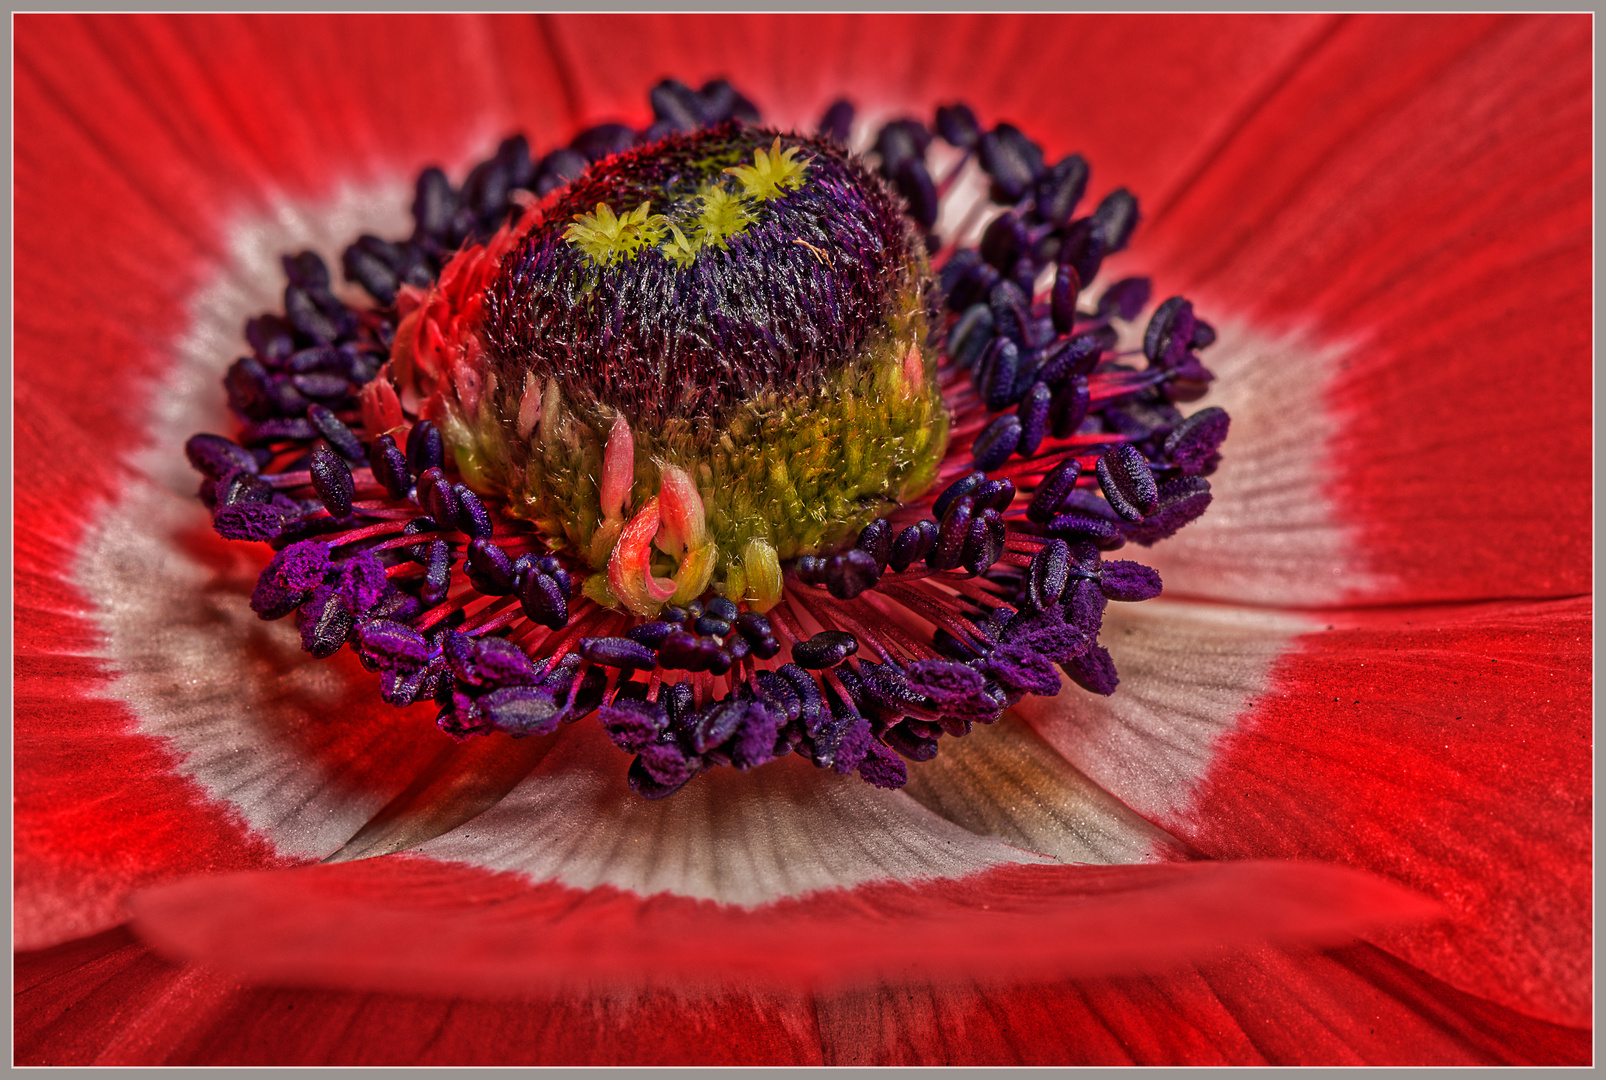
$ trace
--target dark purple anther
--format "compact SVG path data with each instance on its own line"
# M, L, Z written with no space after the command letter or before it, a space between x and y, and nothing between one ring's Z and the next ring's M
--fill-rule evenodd
M480 538L472 541L467 550L468 565L473 574L473 583L478 590L486 595L499 596L510 595L514 590L516 579L512 560L490 539Z
M1090 404L1090 390L1087 377L1078 375L1064 380L1056 387L1054 398L1050 408L1050 425L1053 438L1065 438L1075 433L1086 418Z
M342 256L342 266L347 280L358 284L383 306L388 306L394 303L400 282L396 271L375 255L354 244L346 248Z
M1193 333L1192 305L1181 296L1174 296L1163 302L1153 314L1145 330L1143 345L1144 356L1152 363L1160 363L1173 358L1173 351L1185 351ZM1181 335L1182 350L1176 350L1177 332Z
M332 372L349 376L352 371L353 354L346 349L329 346L318 346L294 352L284 364L291 373Z
M695 91L677 80L665 79L654 86L649 92L649 101L655 116L677 131L688 132L696 130L706 123L702 101Z
M997 127L981 136L978 147L981 166L994 180L994 201L1006 204L1017 202L1043 172L1042 151L1016 127L1007 123L1000 123Z
M1204 513L1212 499L1209 482L1199 477L1179 477L1161 485L1159 490L1160 502L1159 508L1142 523L1126 527L1123 531L1128 539L1145 546L1166 538Z
M723 638L731 633L732 627L730 622L709 613L705 613L697 619L693 626L694 633L704 636L711 636Z
M1203 349L1213 344L1217 339L1216 329L1209 323L1196 318L1194 329L1190 341L1190 347L1194 349Z
M1054 393L1044 381L1035 381L1019 404L1016 414L1020 421L1021 434L1017 452L1023 457L1030 457L1035 454L1048 432L1050 411Z
M1038 376L1053 386L1068 377L1089 374L1097 364L1105 346L1102 334L1095 331L1058 339L1045 350L1045 357Z
M938 745L934 739L920 737L907 730L906 724L901 724L888 729L882 738L890 747L905 757L918 762L932 760L938 753Z
M231 473L215 484L214 493L219 506L235 506L247 504L264 504L273 501L274 489L253 472L238 471Z
M745 719L751 703L737 699L729 699L712 704L695 713L690 726L692 730L692 749L699 754L705 753L724 743L732 737Z
M1065 232L1056 258L1061 265L1069 265L1076 271L1078 278L1084 285L1094 280L1107 252L1102 238L1095 230L1091 219L1083 218L1072 223Z
M1165 442L1163 452L1184 475L1191 476L1207 473L1217 458L1217 451L1228 433L1230 418L1225 411L1217 407L1208 407L1190 416L1174 429Z
M543 157L537 172L534 190L539 196L544 196L556 188L564 186L583 173L589 164L585 156L570 148L558 148Z
M406 452L408 467L416 477L432 468L441 470L444 466L444 445L439 432L430 421L421 420L415 423L408 435Z
M989 472L1001 466L1019 447L1022 431L1021 421L1014 413L997 416L976 438L972 447L973 467L984 472Z
M995 324L991 310L986 304L978 303L966 308L947 338L947 353L961 368L969 368L981 358L992 340Z
M789 684L799 700L798 715L806 732L811 734L817 730L822 718L823 700L818 685L812 676L796 663L788 662L775 670Z
M457 527L466 534L477 539L488 539L493 535L494 528L491 516L477 495L463 484L453 484L453 493L457 503L458 511L455 520Z
M978 371L977 392L991 412L1007 407L1013 398L1013 393L1021 365L1020 352L1014 341L1007 338L997 338Z
M538 570L524 577L518 591L522 609L534 622L554 630L562 629L568 623L567 592L554 577Z
M906 161L923 157L930 141L930 135L922 124L912 119L905 118L889 122L878 134L874 150L881 156L881 173L890 180L896 177Z
M264 419L247 425L241 436L241 441L248 446L258 446L270 443L288 441L307 442L317 437L316 429L304 417Z
M1079 461L1074 455L1070 455L1048 471L1039 483L1026 512L1028 520L1040 524L1047 524L1059 510L1066 497L1074 489L1081 472Z
M678 631L676 624L660 621L651 621L633 626L626 632L626 636L635 641L650 648L657 648L669 635Z
M1013 481L1007 478L1002 478L981 483L972 494L977 509L994 509L1001 513L1007 510L1013 501L1017 490Z
M1026 575L1024 594L1027 605L1033 610L1048 611L1058 602L1066 587L1071 562L1069 544L1056 538L1040 549L1033 557Z
M311 251L304 251L293 255L282 255L280 261L286 276L291 283L311 289L328 287L331 279L327 265L318 253Z
M1092 514L1079 510L1074 510L1056 515L1045 525L1045 530L1049 535L1072 542L1090 542L1103 548L1119 540L1123 534L1120 526L1104 516Z
M421 600L429 607L444 601L450 585L450 572L453 560L451 548L446 542L437 540L430 544L427 559L425 581L420 594Z
M504 170L510 187L528 189L534 178L534 164L532 160L528 141L524 135L516 134L504 140L499 144L495 157Z
M1099 581L1099 587L1104 596L1110 600L1133 602L1147 600L1159 595L1163 589L1159 574L1151 568L1129 560L1113 560L1102 564L1102 574Z
M924 519L904 529L894 541L893 552L889 559L889 566L897 573L905 572L913 563L926 557L935 548L939 534L939 527L935 521Z
M907 202L909 216L924 229L930 230L938 220L940 206L938 192L923 159L912 157L903 162L896 175L896 184L899 192Z
M547 735L557 728L563 716L559 703L543 688L528 686L511 686L496 690L479 699L479 708L495 728L517 736Z
M331 344L339 338L339 329L335 322L319 308L306 289L296 285L289 285L284 292L284 305L287 319L297 332L320 343Z
M611 667L624 669L649 670L657 666L658 658L652 649L627 638L610 637L606 638L582 638L579 647L581 654L589 661Z
M979 245L979 251L986 262L998 268L1001 273L1009 274L1023 254L1028 253L1031 247L1031 240L1026 226L1013 211L1006 211L991 222L984 232Z
M344 518L351 514L355 485L350 469L342 458L326 446L319 444L311 455L310 469L313 487L332 518Z
M603 123L584 130L571 141L570 146L590 161L595 162L629 149L636 144L636 132L627 125L616 123Z
M880 568L875 559L870 553L856 548L827 559L825 570L825 582L831 595L840 600L849 600L874 587L880 579Z
M277 366L283 363L295 349L293 335L288 323L276 315L269 314L248 320L244 334L260 362L269 366Z
M755 644L773 636L773 629L768 619L760 613L751 611L743 611L738 614L734 621L735 628L745 640Z
M266 420L275 416L279 412L272 386L272 378L262 364L252 357L242 357L230 366L225 376L224 385L230 408L243 417L256 420Z
M345 597L336 591L319 591L302 608L301 635L304 649L320 660L334 655L346 641L355 623L355 618Z
M420 174L416 186L412 211L415 222L415 235L426 236L437 241L442 237L451 218L457 209L456 198L449 181L443 172L437 167L429 167Z
M704 640L695 634L684 631L677 631L667 636L658 648L657 663L665 669L699 671L707 670L711 658L704 648Z
M823 630L806 641L793 645L793 656L795 663L802 669L816 671L834 668L859 651L858 640L853 634L838 630Z
M844 144L848 142L855 113L854 106L847 100L839 99L831 104L824 113L818 125L819 134L838 143Z
M1078 154L1072 154L1051 167L1038 182L1036 194L1036 208L1039 217L1058 228L1069 222L1086 189L1089 175L1088 163Z
M548 555L536 561L536 568L542 573L551 576L562 591L565 598L573 595L570 576L560 561L555 557Z
M994 318L994 332L996 337L1007 339L1021 345L1027 344L1027 327L1030 321L1029 296L1015 281L1001 281L989 291L988 304Z
M969 106L962 102L938 107L936 111L935 126L937 133L950 144L961 149L972 150L978 145L981 135L980 126L974 113Z
M1077 298L1082 287L1082 282L1075 268L1067 263L1061 262L1057 266L1055 279L1050 291L1050 307L1054 328L1061 334L1070 332L1075 322Z
M363 651L390 666L421 666L427 662L431 651L428 642L411 627L385 619L372 619L358 626L358 642Z
M796 560L795 567L796 572L801 580L809 584L819 584L824 582L825 559L811 555L803 555Z
M936 544L927 558L927 563L933 570L944 571L955 569L960 563L962 549L974 511L974 501L967 496L955 501L948 509L939 527Z
M441 528L455 528L457 515L457 502L451 486L439 468L431 468L419 475L417 486L418 504Z
M328 400L337 400L347 395L351 389L350 380L342 375L329 372L313 372L293 375L290 381L297 391L309 398Z
M878 571L886 566L891 553L893 538L891 526L886 519L876 519L864 528L861 532L855 546L860 550L867 552L875 561Z
M710 126L734 118L749 124L758 124L762 119L755 105L725 79L715 79L705 83L698 92L704 107L704 112Z
M971 522L961 553L961 565L973 575L982 574L1002 557L1006 538L1006 528L1001 516L995 509L981 509Z
M1126 189L1122 188L1108 194L1091 215L1094 234L1101 240L1104 254L1112 254L1124 249L1139 219L1137 199Z
M739 606L728 597L714 597L708 601L705 610L706 615L730 624L734 623L740 612Z
M414 479L407 465L406 459L390 435L382 435L370 445L369 455L370 467L376 479L392 497L403 498L413 486Z
M932 510L933 514L939 521L945 516L948 508L957 499L971 494L987 480L986 473L981 471L973 471L956 480L944 489L934 502Z
M1134 319L1149 302L1152 289L1150 278L1134 277L1120 280L1111 285L1102 295L1097 306L1097 315L1101 317L1112 316L1125 320Z
M1123 518L1131 522L1138 522L1157 508L1159 500L1158 491L1152 470L1140 451L1130 444L1120 444L1100 457L1096 465L1096 473L1102 490L1111 507Z
M1107 697L1114 692L1119 682L1114 663L1106 648L1094 644L1084 653L1067 661L1062 667L1066 674L1082 688Z
M324 406L314 404L307 411L307 417L321 436L327 440L333 449L349 462L360 465L366 463L366 452L361 443L346 425L331 411Z
M953 310L961 311L978 302L985 302L994 286L1000 281L1001 277L997 269L981 260L978 254L972 259L961 262L956 258L944 271L942 277L948 304ZM964 254L975 254L967 250Z
M185 454L193 468L211 478L220 479L233 472L259 473L259 464L254 455L231 440L221 436L210 434L196 434L185 443Z

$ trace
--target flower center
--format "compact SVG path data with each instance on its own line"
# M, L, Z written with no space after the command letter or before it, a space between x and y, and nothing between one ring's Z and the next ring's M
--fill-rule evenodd
M438 422L469 486L507 500L509 513L533 522L549 545L576 555L592 568L586 595L644 616L712 592L766 609L780 599L780 562L841 547L872 521L931 486L946 445L948 422L926 338L930 280L922 241L883 182L834 144L729 123L707 131L676 135L601 162L576 181L517 242L483 292L474 358L442 386Z
M936 132L958 157L935 174L926 167L932 132L908 118L882 128L869 167L841 149L850 107L834 106L816 139L730 124L739 96L665 83L657 100L696 101L702 132L666 117L643 134L604 125L533 162L523 138L510 138L456 190L436 168L420 175L411 239L359 238L341 261L380 305L352 309L333 295L327 266L310 252L286 258L285 313L251 320L251 348L225 379L242 441L202 433L186 444L220 535L274 545L250 604L265 620L295 615L305 649L322 658L351 645L393 705L433 700L448 735L543 735L594 713L630 763L629 785L647 798L665 797L711 767L752 768L791 753L882 787L901 786L907 770L1027 695L1058 695L1064 677L1091 693L1112 694L1119 680L1099 637L1105 603L1147 600L1162 588L1153 570L1104 553L1166 539L1205 511L1229 418L1217 407L1181 414L1212 378L1197 355L1216 335L1181 296L1157 305L1138 349L1117 352L1117 329L1148 306L1148 279L1124 279L1083 300L1106 255L1124 248L1138 218L1136 199L1120 188L1076 218L1090 170L1079 154L1046 165L1041 149L1008 123L983 131L965 106L938 108ZM947 193L973 164L988 176L996 212L973 248L963 243L985 205L944 241L931 234ZM942 307L929 281L926 252L940 268Z

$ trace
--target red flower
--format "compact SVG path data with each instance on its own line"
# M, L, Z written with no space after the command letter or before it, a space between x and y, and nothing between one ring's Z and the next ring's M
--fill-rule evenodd
M18 1062L377 1062L1588 1061L1590 1052L1590 23L1583 17L1331 18L29 18L17 21L17 356L16 1041ZM428 715L384 709L355 665L312 671L244 611L254 567L207 531L175 448L207 406L245 314L269 308L279 252L400 226L408 175L431 160L453 167L518 128L541 150L604 117L645 122L645 89L662 76L731 78L777 123L807 125L839 93L881 117L964 97L986 121L1013 120L1057 153L1084 150L1103 184L1139 191L1148 209L1128 263L1222 319L1212 366L1234 424L1211 513L1154 556L1168 591L1106 632L1124 684L1108 702L1064 695L915 769L911 801L876 801L778 766L689 788L669 804L631 804L578 727L552 741L482 742L441 752ZM1387 881L1434 899L1449 915L1319 951L1412 900ZM1091 869L1038 862L1142 862L1169 850L1212 861ZM303 868L345 845L344 854L416 853ZM1249 947L1250 933L1271 930L1305 947Z

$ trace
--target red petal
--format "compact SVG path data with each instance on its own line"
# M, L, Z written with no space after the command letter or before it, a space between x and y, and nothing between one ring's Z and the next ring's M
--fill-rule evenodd
M1545 604L1420 609L1330 618L1333 630L1308 636L1272 673L1272 687L1227 739L1195 805L1161 818L1161 823L1214 858L1310 859L1362 867L1443 900L1455 915L1451 922L1378 939L1410 961L1465 989L1559 1023L1586 1024L1591 1016L1591 605L1585 600Z
M557 997L489 1000L242 987L217 972L165 963L120 928L90 940L17 957L16 1064L320 1065L697 1064L1000 1064L1517 1063L1580 1064L1590 1061L1590 1033L1546 1024L1454 990L1366 945L1319 955L1258 953L1168 975L998 987L962 983L804 993L707 986L665 992L572 990Z
M978 16L841 15L741 18L728 15L664 16L579 16L543 20L569 78L578 110L588 123L614 118L641 125L651 120L644 91L665 72L695 87L707 78L728 77L773 122L812 130L829 102L846 95L866 116L905 111L930 124L936 104L965 99L985 124L1013 120L1055 157L1081 150L1093 164L1095 197L1124 184L1157 206L1205 160L1247 112L1329 31L1332 19L1321 16Z
M877 979L893 973L996 978L1067 976L1164 969L1187 959L1261 941L1340 942L1367 926L1435 917L1436 906L1369 876L1315 864L1197 863L1140 866L1000 868L967 878L916 885L876 883L745 909L663 894L645 898L604 887L587 892L410 856L284 871L216 876L158 887L137 899L139 931L166 954L226 967L254 981L437 993L518 994L574 980L639 985L642 978L674 984L712 979L781 986Z
M1356 1064L1429 1065L1517 1063L1582 1064L1591 1060L1590 1032L1543 1023L1460 992L1374 948L1362 945L1320 954L1262 952L1164 976L1115 978L999 989L987 986L905 985L821 995L816 1002L826 1062L833 1065L1062 1064Z
M696 988L602 992L577 989L553 995L499 1001L245 987L217 972L163 962L121 928L93 939L18 958L14 1061L32 1065L483 1065L818 1064L822 1060L812 1004L805 996L738 988Z
M1298 330L1306 345L1307 412L1328 411L1338 425L1323 453L1325 489L1290 492L1269 486L1228 520L1218 504L1198 529L1233 527L1248 540L1235 554L1252 572L1259 536L1305 544L1299 512L1324 494L1333 503L1335 544L1351 539L1343 579L1292 583L1271 601L1422 600L1576 595L1591 588L1591 23L1587 15L1545 17L1379 17L1350 19L1231 139L1175 205L1150 222L1128 259L1158 269L1161 295L1186 288L1207 316L1251 320L1262 335ZM1224 583L1203 564L1186 580L1168 576L1168 585L1219 596ZM1231 544L1221 543L1215 565L1236 572ZM1221 478L1227 485L1236 441L1228 438ZM1331 346L1346 350L1334 365L1318 361Z

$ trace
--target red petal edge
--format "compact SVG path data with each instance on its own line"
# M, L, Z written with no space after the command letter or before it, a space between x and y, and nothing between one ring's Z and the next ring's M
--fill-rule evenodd
M166 955L232 969L251 981L395 991L499 996L577 982L635 985L714 978L756 985L835 984L893 976L991 978L1088 976L1163 969L1234 946L1276 943L1336 944L1383 924L1431 919L1443 913L1436 903L1371 875L1321 864L1246 862L1126 866L1004 867L961 879L916 884L877 883L744 909L664 894L644 898L607 887L588 891L404 855L333 866L226 875L158 887L133 898L138 932Z

